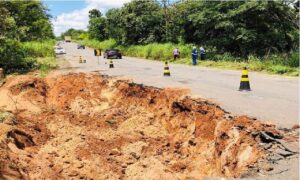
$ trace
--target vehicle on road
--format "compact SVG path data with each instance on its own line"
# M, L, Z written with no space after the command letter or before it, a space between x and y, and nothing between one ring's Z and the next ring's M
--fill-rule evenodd
M77 49L85 49L85 46L80 44L78 44L77 47Z
M54 49L55 49L62 46L60 45L64 43L61 41L59 41L55 44Z
M104 54L104 58L111 59L122 59L122 56L119 50L117 49L107 49Z
M71 42L71 36L64 36L65 43L66 42Z
M64 48L60 47L57 47L54 49L56 55L57 54L66 54L66 52Z

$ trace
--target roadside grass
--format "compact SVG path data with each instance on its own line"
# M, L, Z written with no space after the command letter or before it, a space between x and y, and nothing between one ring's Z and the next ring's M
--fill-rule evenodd
M218 61L206 60L202 61L198 60L198 66L210 67L215 68L221 69L236 70L241 70L245 67L246 67L251 71L264 72L264 73L281 75L290 76L299 76L300 71L299 68L285 66L283 65L276 65L272 64L269 62L253 61L245 62L241 62L235 61L237 62L225 61ZM182 58L175 61L169 61L172 63L177 64L181 64L192 65L192 60L187 58Z
M202 61L198 61L200 66L211 67L222 69L227 69L240 70L246 67L250 70L272 74L276 74L288 76L299 76L299 51L295 51L290 53L277 54L273 54L267 55L263 57L257 57L253 55L250 55L246 58L235 57L229 53L218 54L215 48L206 47L207 52L206 55L207 60ZM183 44L161 43L153 43L146 45L136 45L126 46L118 45L114 39L105 40L101 42L96 40L90 40L86 39L78 42L92 48L98 48L104 50L111 48L118 48L124 56L138 57L152 60L165 61L170 61L171 63L184 64L191 65L191 54L192 44ZM180 59L173 62L172 50L177 47L180 51Z
M82 40L76 41L79 43L89 47L94 48L105 50L107 49L116 47L117 45L116 41L113 39L106 40L104 41L90 40L84 39L86 40Z
M39 57L41 58L37 58L37 61L39 69L40 75L41 77L45 77L51 70L57 68L58 66L58 64L55 57Z
M25 51L27 57L54 57L55 55L53 50L55 43L55 41L53 40L47 40L49 41L37 42L39 41L34 41L26 42L22 43L22 46Z
M160 60L171 60L174 58L173 57L172 53L173 49L178 48L180 49L181 57L189 57L192 46L191 44L187 45L174 44L170 43L161 44L159 43L151 43L153 44L143 45L136 45L125 47L127 46L120 46L116 47L119 48L124 55L128 56L139 57L147 59Z
M53 69L57 67L57 64L54 51L55 40L49 40L41 42L35 41L21 43L26 53L27 58L31 61L33 61L35 65L34 69L38 69L40 73L40 76L44 77Z

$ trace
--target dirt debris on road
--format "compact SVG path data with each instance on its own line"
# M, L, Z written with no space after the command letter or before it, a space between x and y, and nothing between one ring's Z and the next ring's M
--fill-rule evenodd
M50 76L43 78L27 75L8 78L0 90L0 178L25 179L71 179L200 179L205 176L232 177L241 177L254 176L272 171L273 164L283 159L298 155L298 150L293 145L298 143L298 135L299 129L277 129L275 125L262 123L258 120L244 116L234 116L225 111L217 105L202 99L194 99L187 96L189 90L181 89L160 89L153 87L147 87L114 77L103 76L96 73L70 73L72 74Z

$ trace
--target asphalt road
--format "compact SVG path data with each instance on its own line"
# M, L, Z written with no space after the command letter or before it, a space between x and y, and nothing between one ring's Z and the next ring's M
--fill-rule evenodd
M254 117L266 122L274 123L280 126L289 128L293 125L299 123L299 82L298 78L285 77L249 72L250 83L252 91L248 92L242 92L238 91L241 75L241 71L223 70L201 67L195 67L184 65L174 64L170 64L171 77L163 77L163 70L164 64L161 62L129 57L125 57L121 60L113 60L115 68L109 70L108 61L101 56L99 65L97 62L99 58L94 56L93 49L87 48L78 50L76 43L66 43L61 45L66 49L67 54L63 55L66 60L70 63L70 67L64 69L76 72L83 72L98 71L103 74L112 75L125 76L137 83L141 83L147 85L159 87L181 87L191 89L192 95L208 99L218 104L227 111L237 115L246 115ZM79 55L88 61L86 64L79 64Z

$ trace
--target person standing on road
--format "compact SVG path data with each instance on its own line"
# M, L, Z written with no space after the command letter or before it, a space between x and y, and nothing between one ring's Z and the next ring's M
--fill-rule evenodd
M198 55L197 49L194 45L192 52L192 63L193 65L197 65L197 61Z
M201 60L205 60L205 55L206 51L205 50L203 47L200 47L200 58Z
M178 58L179 58L180 53L179 48L175 48L173 51L174 61Z

